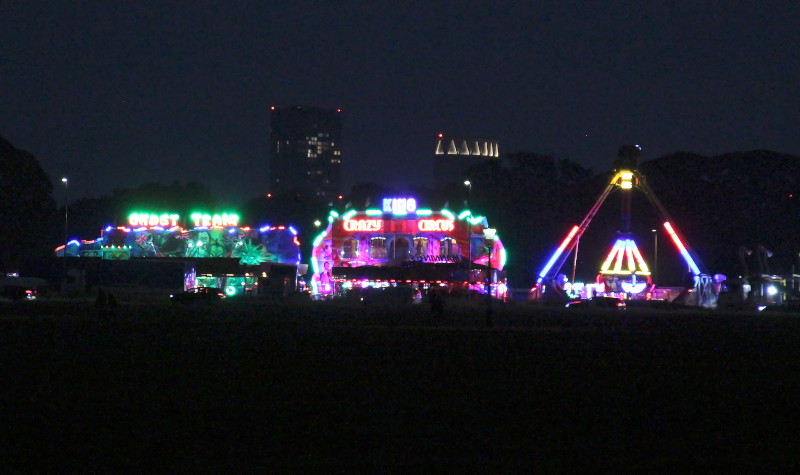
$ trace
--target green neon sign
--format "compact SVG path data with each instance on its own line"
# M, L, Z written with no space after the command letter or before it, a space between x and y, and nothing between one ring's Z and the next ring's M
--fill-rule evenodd
M191 220L194 227L222 227L233 226L235 227L239 225L239 215L234 213L209 214L207 213L196 212L191 214Z

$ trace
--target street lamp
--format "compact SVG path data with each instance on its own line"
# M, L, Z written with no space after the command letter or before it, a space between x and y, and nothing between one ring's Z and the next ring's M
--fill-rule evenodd
M654 285L657 279L658 267L658 234L657 229L651 229L654 237L654 263L653 277L652 279Z
M488 250L487 271L488 269L486 280L486 327L493 327L491 297L492 299L491 284L493 279L492 272L493 274L492 261L492 253L494 245L494 241L496 233L496 229L492 228L484 228L483 232L485 241Z
M64 176L61 180L65 187L64 204L65 208L64 223L64 239L63 262L63 278L64 286L66 286L67 280L67 255L68 233L68 178Z
M471 290L470 288L471 284L472 270L471 272L472 256L472 249L471 245L472 241L472 230L471 225L468 228L468 254L469 252L468 260L467 295L469 295ZM469 208L469 202L471 198L471 193L472 185L470 180L464 180L464 185L468 187L468 191L467 208Z

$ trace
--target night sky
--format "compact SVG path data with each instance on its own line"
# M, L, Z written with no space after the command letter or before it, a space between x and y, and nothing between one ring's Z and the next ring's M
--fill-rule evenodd
M373 181L385 185L431 184L435 134L498 139L501 154L522 149L573 160L597 171L608 169L621 143L640 143L644 160L683 150L706 154L762 149L800 155L800 1L648 2L537 1L533 2L451 1L415 2L378 1L170 2L114 2L5 1L0 16L0 135L35 155L57 186L64 175L70 177L70 196L98 196L148 182L199 181L224 199L248 199L265 191L270 105L300 105L342 108L345 185Z

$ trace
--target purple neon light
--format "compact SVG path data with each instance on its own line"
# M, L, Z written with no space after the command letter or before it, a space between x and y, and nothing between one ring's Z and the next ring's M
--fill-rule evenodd
M622 288L626 293L637 294L643 291L647 286L647 282L622 282L621 285Z

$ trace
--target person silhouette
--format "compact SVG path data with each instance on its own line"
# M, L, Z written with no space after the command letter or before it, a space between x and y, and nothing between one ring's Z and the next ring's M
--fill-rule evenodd
M114 294L109 292L107 297L108 303L108 309L111 316L116 316L116 315L118 304L117 300Z
M429 295L429 300L431 311L432 318L439 319L443 316L444 308L444 303L440 295L436 290L432 290Z
M105 318L107 315L108 305L109 303L108 296L104 290L101 287L98 291L97 296L95 300L95 308L98 318Z

